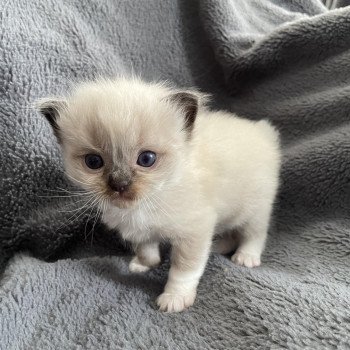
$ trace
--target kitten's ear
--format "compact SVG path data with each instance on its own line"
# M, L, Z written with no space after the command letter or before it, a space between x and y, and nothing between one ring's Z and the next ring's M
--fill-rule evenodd
M67 108L67 103L64 99L56 98L43 98L45 99L41 99L36 102L36 107L43 116L47 119L51 126L59 142L60 140L60 135L58 123L58 119L61 112L63 110Z
M194 124L197 114L199 106L199 97L195 94L191 92L184 91L182 92L177 92L173 94L169 97L170 102L175 104L183 110L185 117L185 121L184 126L186 131L190 134L194 126Z

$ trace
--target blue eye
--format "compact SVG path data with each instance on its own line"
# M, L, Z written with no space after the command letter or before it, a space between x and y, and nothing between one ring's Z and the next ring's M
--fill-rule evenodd
M102 157L98 155L94 154L89 154L85 156L85 162L88 168L96 170L97 169L101 168L104 164Z
M139 156L137 160L137 164L143 167L149 167L153 165L155 163L156 159L157 158L155 153L151 151L143 151Z

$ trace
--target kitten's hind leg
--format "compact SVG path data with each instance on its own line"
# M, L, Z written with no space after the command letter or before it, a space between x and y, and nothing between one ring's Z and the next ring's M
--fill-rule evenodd
M254 217L243 226L240 232L240 236L239 245L236 251L230 259L236 264L248 267L255 267L261 265L261 255L264 249L266 240L270 216L270 210L265 210Z
M159 246L158 242L153 243L143 243L133 247L136 254L132 259L129 264L129 270L135 273L139 273L148 271L149 269L158 265L161 261Z
M213 241L211 251L212 249L212 252L224 255L231 253L236 250L238 243L237 237L235 237L234 233L231 232L226 234L216 236Z

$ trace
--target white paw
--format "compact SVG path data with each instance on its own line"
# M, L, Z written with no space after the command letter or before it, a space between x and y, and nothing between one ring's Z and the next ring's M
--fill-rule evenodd
M161 311L170 312L180 312L189 307L192 306L195 300L196 294L196 290L185 295L183 295L163 292L157 299L157 305L159 306L159 310Z
M138 258L137 256L134 256L130 262L129 264L129 268L130 272L135 273L141 273L146 272L151 268L147 266L142 264L141 263Z
M231 258L232 262L236 263L238 265L245 266L250 268L260 266L261 263L260 256L259 256L252 254L246 253L241 251L237 251Z

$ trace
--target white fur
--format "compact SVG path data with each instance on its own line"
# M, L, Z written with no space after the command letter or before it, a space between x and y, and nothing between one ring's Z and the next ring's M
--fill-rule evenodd
M260 255L264 248L273 202L277 191L280 156L278 133L267 121L254 122L223 112L214 112L202 111L197 118L191 146L188 152L186 162L183 167L181 177L177 183L157 193L157 202L164 204L162 209L166 214L161 213L156 205L155 209L139 206L126 211L113 207L106 211L103 220L112 228L118 227L126 239L137 242L167 238L172 241L179 239L204 240L209 247L213 236L237 227L242 229L241 244L232 258L233 262L248 267L260 266ZM204 262L189 272L189 278L177 279L171 276L163 294L157 300L161 310L170 311L181 311L193 303L198 282L204 268ZM224 231L216 232L217 225ZM206 262L207 254L201 259ZM143 224L147 216L147 225Z
M237 264L249 267L258 266L265 243L273 204L278 186L280 155L278 132L266 121L253 122L225 112L211 112L201 104L189 142L182 131L181 111L162 101L172 90L161 85L148 84L135 80L109 83L108 95L100 92L107 89L104 82L84 86L72 101L74 113L83 110L91 114L93 108L100 116L101 122L113 137L116 143L127 142L127 137L136 139L135 130L143 126L154 131L155 144L162 141L174 156L149 192L131 207L119 208L109 201L104 205L103 220L110 228L119 230L123 237L137 245L136 256L130 263L130 270L134 272L144 271L159 263L159 252L156 243L166 239L172 244L172 265L164 292L157 300L160 309L166 311L180 311L192 305L195 299L197 286L202 275L208 258L213 237L220 234L231 235L236 227L240 233L236 240L226 239L228 246L222 245L221 250L227 253L238 239L238 247L231 260ZM67 170L73 177L81 179L80 175L71 163L69 147L64 144ZM68 112L61 125L63 130L71 117ZM75 137L71 130L65 141ZM115 116L115 111L126 120L122 121ZM96 107L87 109L90 102ZM121 130L120 123L128 124Z

